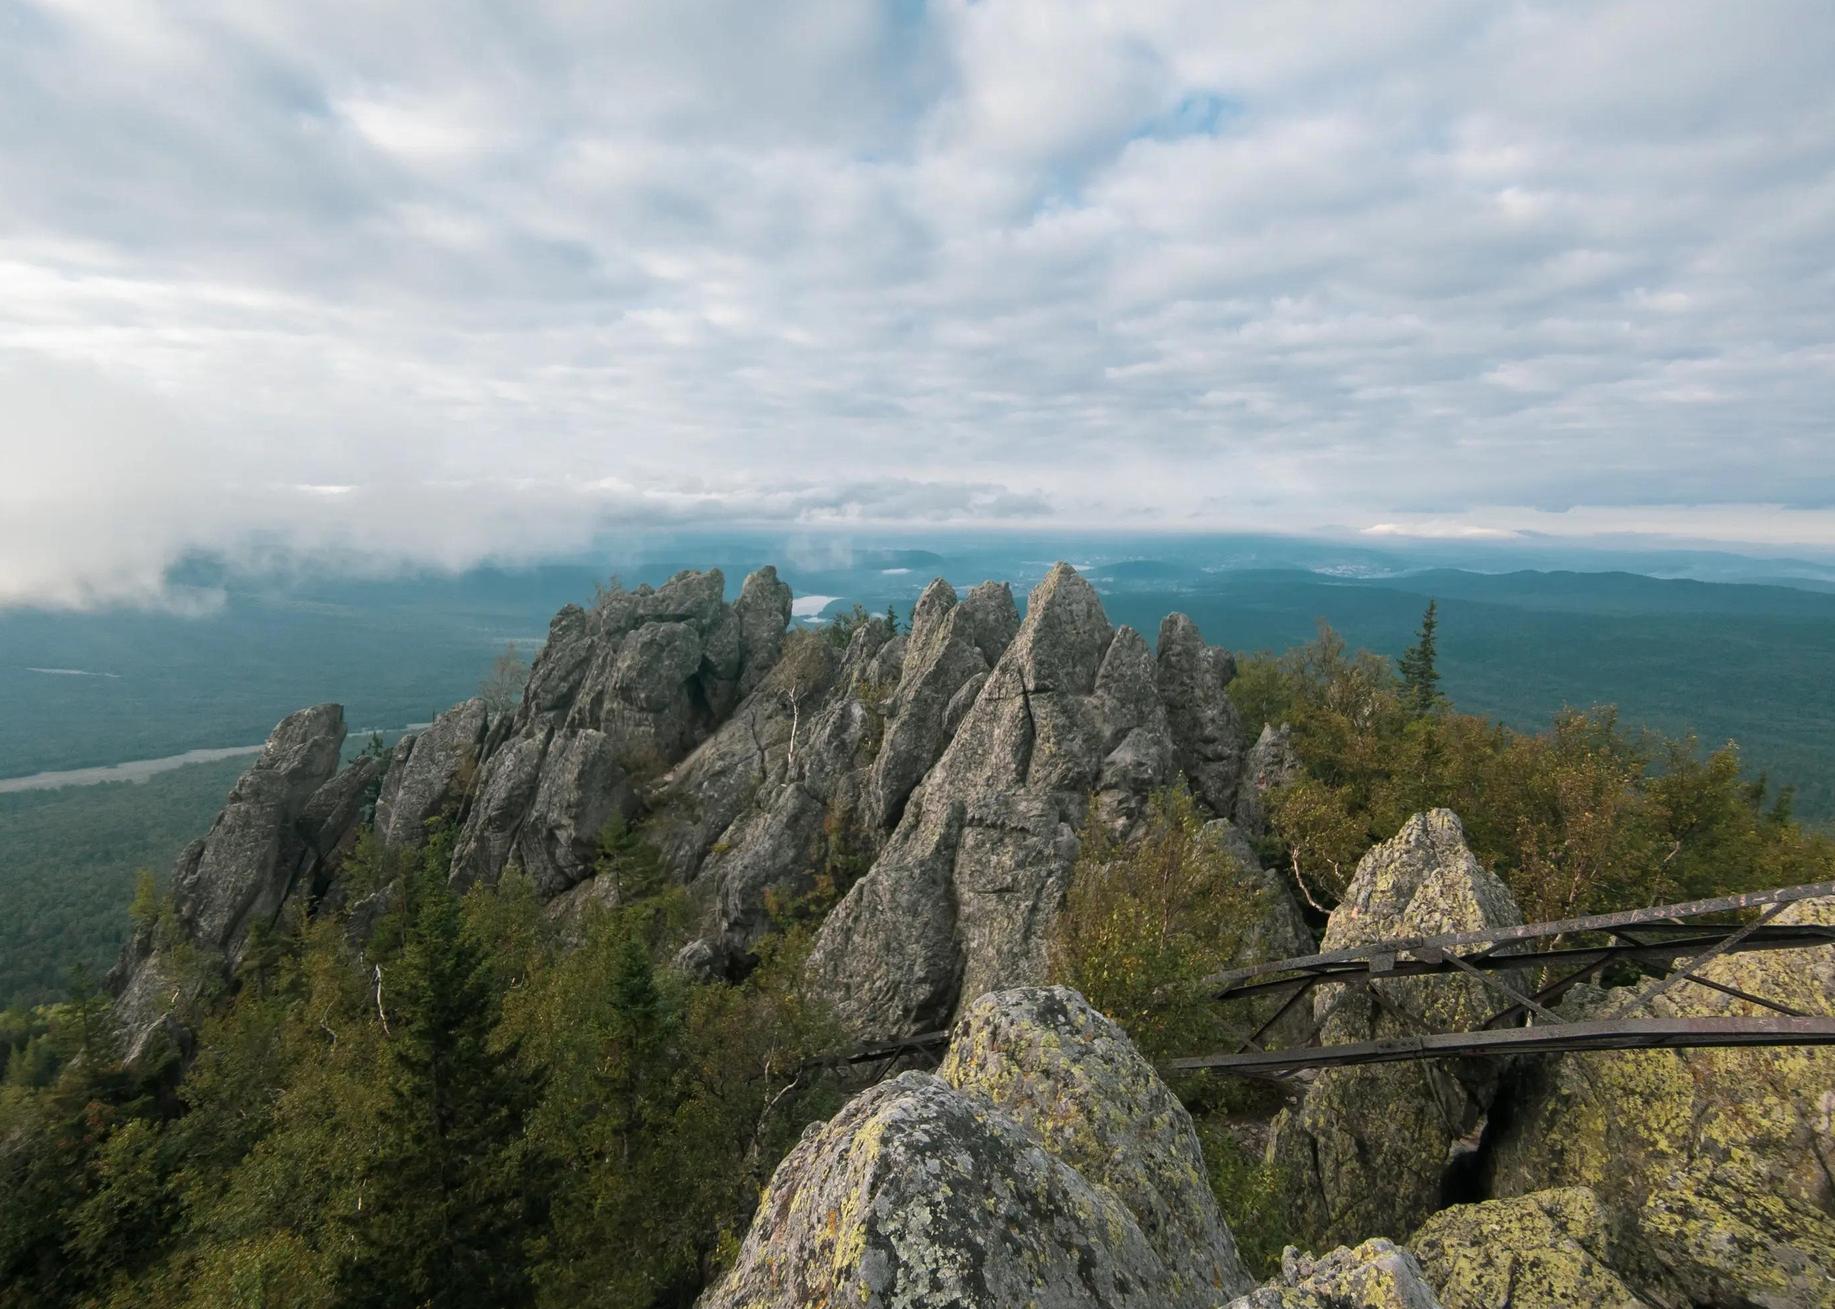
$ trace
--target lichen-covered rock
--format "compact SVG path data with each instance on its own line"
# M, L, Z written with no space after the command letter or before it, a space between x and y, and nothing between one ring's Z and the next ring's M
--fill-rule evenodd
M1277 1279L1229 1303L1227 1309L1442 1309L1413 1254L1385 1239L1375 1238L1352 1248L1340 1247L1316 1259L1289 1247L1283 1256L1281 1276Z
M811 1130L778 1167L731 1272L699 1301L703 1309L793 1309L821 1305L925 1309L997 1309L1020 1304L1156 1308L1168 1303L1166 1274L1129 1212L1111 1192L1091 1184L998 1110L926 1073L908 1072L858 1095L829 1123Z
M1702 1160L1651 1192L1635 1219L1636 1240L1648 1256L1640 1271L1681 1288L1689 1303L1754 1305L1766 1309L1828 1309L1835 1304L1835 1222L1826 1210L1767 1187L1749 1166Z
M1661 1276L1687 1301L1791 1307L1835 1305L1835 1073L1835 1051L1805 1047L1571 1054L1524 1062L1507 1121L1490 1150L1492 1192L1510 1196L1568 1184L1590 1186L1631 1248L1645 1252L1647 1262L1624 1272L1642 1290ZM1835 1016L1835 961L1827 950L1753 951L1714 959L1700 970L1707 980L1780 1001L1805 1013ZM1663 991L1642 1013L1664 1016L1764 1013L1746 1001L1684 981ZM1633 991L1576 988L1562 1008L1572 1018L1602 1017L1628 1004ZM1798 902L1778 917L1778 922L1835 922L1835 898Z
M1615 1236L1594 1194L1582 1186L1446 1209L1430 1218L1407 1243L1446 1309L1488 1309L1507 1304L1519 1309L1637 1309L1648 1302L1627 1286L1611 1263Z
M1014 1305L1209 1309L1248 1287L1204 1181L1190 1119L1120 1032L1072 992L1040 989L987 996L965 1015L939 1076L910 1071L858 1095L829 1123L811 1128L774 1174L732 1271L700 1301L703 1309L798 1309L812 1305L998 1309Z
M1047 1149L1090 1180L1111 1190L1131 1212L1172 1279L1173 1304L1213 1305L1220 1296L1245 1292L1250 1284L1208 1185L1199 1143L1188 1113L1120 1029L1073 990L1055 987L1015 989L984 995L965 1008L937 1074L959 1089L982 1096L1041 1139Z
M1330 1068L1320 1073L1297 1110L1287 1111L1276 1122L1271 1150L1301 1180L1295 1199L1304 1227L1324 1241L1352 1240L1376 1234L1400 1237L1436 1209L1451 1146L1478 1125L1495 1091L1496 1069L1479 1062L1431 1061ZM1324 952L1382 940L1510 926L1523 921L1507 888L1469 852L1457 816L1437 810L1411 818L1396 836L1367 853L1332 916L1320 947ZM1479 982L1456 976L1376 982L1370 990L1321 988L1316 1010L1325 1021L1320 1040L1330 1045L1426 1031L1457 1031L1476 1024L1501 1005Z
M402 736L393 752L376 801L374 825L377 836L389 846L416 848L425 840L427 821L455 810L468 779L475 774L488 724L488 713L484 700L474 698L444 711L422 732Z

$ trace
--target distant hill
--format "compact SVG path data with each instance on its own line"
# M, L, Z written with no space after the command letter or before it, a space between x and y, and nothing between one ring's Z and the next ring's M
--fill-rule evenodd
M732 593L750 568L775 560L798 595L831 595L880 613L889 604L904 613L936 574L964 588L988 577L1010 578L1021 597L1056 556L1084 562L1115 617L1152 637L1166 611L1187 610L1210 638L1240 649L1279 649L1310 638L1323 618L1353 643L1393 656L1408 644L1429 596L1440 600L1445 686L1461 707L1528 728L1543 724L1564 705L1619 704L1627 719L1674 732L1696 730L1707 744L1738 738L1752 769L1796 784L1805 817L1835 818L1835 750L1825 726L1835 720L1835 596L1810 580L1785 586L1666 580L1626 572L1406 570L1407 559L1366 548L1272 538L1043 539L994 537L908 545L806 550L782 541L738 539L659 546L638 559L372 580L233 577L199 570L186 581L225 592L221 611L198 619L155 613L57 614L9 611L0 621L0 777L260 741L281 715L304 702L343 702L354 727L402 727L472 693L493 657L510 641L532 654L560 604L590 601L595 582L617 572L627 584L658 583L681 567L720 565ZM1731 568L1730 556L1694 561L1688 567ZM111 677L31 671L67 668Z

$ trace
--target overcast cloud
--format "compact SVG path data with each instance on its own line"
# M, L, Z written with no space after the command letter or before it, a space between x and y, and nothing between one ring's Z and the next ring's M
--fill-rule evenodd
M0 0L0 603L157 599L166 567L187 551L278 548L443 565L573 546L599 526L686 521L1143 524L1440 534L1623 530L1835 546L1835 5L1793 2L1600 4L834 3L486 4Z

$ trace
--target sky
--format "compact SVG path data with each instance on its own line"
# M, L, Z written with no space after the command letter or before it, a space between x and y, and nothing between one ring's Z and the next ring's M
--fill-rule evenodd
M570 3L0 0L0 605L160 604L172 564L194 553L452 568L575 548L598 531L670 524L1097 526L1492 539L1530 532L1835 549L1835 5L1801 2L1218 4L1214 0Z

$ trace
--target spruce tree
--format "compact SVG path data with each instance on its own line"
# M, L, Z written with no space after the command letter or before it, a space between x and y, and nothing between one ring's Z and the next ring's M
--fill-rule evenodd
M1405 701L1415 713L1422 714L1429 712L1439 700L1439 676L1436 665L1437 602L1431 599L1424 613L1415 644L1403 653L1398 664L1403 683Z
M401 954L378 973L377 1018L389 1027L384 1065L388 1093L361 1213L354 1221L355 1258L346 1271L346 1304L369 1305L504 1306L527 1299L520 1245L526 1229L521 1168L521 1120L530 1096L510 1051L493 1047L490 1037L499 1007L484 952L464 933L460 906L433 858L411 879Z

